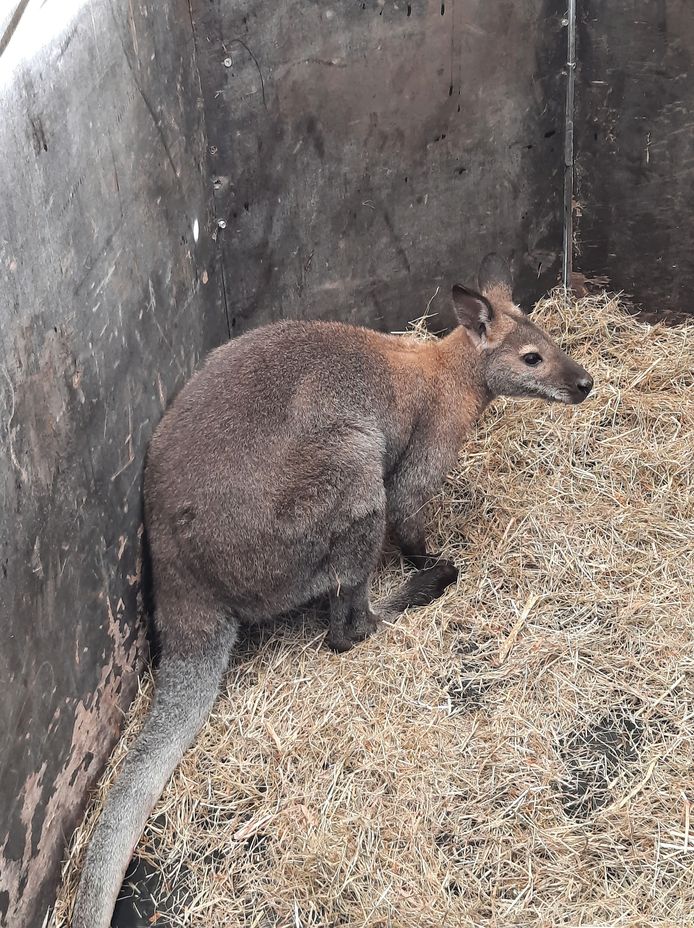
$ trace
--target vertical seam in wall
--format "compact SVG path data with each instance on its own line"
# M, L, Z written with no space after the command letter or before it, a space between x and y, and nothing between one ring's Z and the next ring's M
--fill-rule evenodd
M214 250L215 260L219 260L219 270L221 277L221 290L228 337L231 338L231 330L225 274L222 248L217 236L215 236L215 246ZM192 0L188 0L188 6L190 19L193 48L193 65L197 76L200 98L203 99L202 82L197 57L197 37L192 6ZM202 117L206 160L209 159L206 112L203 106ZM216 199L213 191L213 206ZM216 209L212 212L216 214Z
M221 240L218 243L218 252L219 268L221 276L222 294L228 334L230 339L232 334L229 312L228 299L225 274L223 249Z
M573 244L573 197L574 175L574 110L576 55L576 0L568 0L567 23L567 54L566 71L567 75L565 117L564 150L564 191L563 224L562 281L565 289L569 288L572 270Z

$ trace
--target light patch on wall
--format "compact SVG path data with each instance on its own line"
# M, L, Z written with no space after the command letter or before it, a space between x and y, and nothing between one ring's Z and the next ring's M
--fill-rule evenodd
M58 48L60 39L66 34L79 10L86 5L85 0L11 0L7 8L0 11L0 90L11 82L19 66L29 64L33 59L45 57L43 53L50 50L51 46Z
M194 242L197 243L199 238L199 223L196 217L193 223L193 234Z

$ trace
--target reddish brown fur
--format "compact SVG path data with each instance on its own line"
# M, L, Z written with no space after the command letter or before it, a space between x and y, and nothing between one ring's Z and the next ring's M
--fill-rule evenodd
M88 852L75 910L73 928L107 928L129 856L158 794L211 707L239 624L270 620L322 596L330 607L329 644L338 651L347 649L373 631L381 615L431 601L457 578L456 567L426 551L424 507L454 464L466 434L495 395L543 396L570 402L583 400L592 384L587 374L518 311L496 258L483 265L486 296L454 287L453 297L460 326L443 340L418 342L332 322L284 322L253 331L217 349L172 404L151 442L145 476L145 505L155 584L156 622L163 648L154 707L109 797ZM421 569L375 613L369 602L369 586L388 529L409 561ZM531 369L523 348L532 343L544 357Z

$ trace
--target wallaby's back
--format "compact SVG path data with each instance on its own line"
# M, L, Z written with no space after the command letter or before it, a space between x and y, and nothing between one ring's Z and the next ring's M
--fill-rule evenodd
M145 501L149 537L160 585L199 582L218 591L241 620L259 621L306 602L308 584L303 565L312 573L322 548L328 549L330 534L341 519L351 520L356 508L373 506L369 493L383 490L383 476L407 439L433 386L421 371L421 357L406 340L338 323L285 322L258 329L217 349L168 410L151 443L145 475Z
M415 396L396 395L398 359L413 356L404 340L361 328L330 322L307 322L287 321L259 328L216 349L171 405L151 442L148 463L147 493L153 489L157 480L180 467L185 475L195 473L195 483L218 480L220 466L244 478L262 478L261 468L289 445L300 443L302 436L343 422L378 421L384 431L399 434L412 424L406 409ZM392 421L404 415L407 422Z

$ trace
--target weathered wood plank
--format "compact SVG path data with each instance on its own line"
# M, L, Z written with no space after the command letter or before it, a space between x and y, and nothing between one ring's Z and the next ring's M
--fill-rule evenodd
M579 67L576 88L575 151L576 179L576 268L590 278L597 278L631 296L648 310L694 311L691 295L694 288L694 90L694 5L688 0L664 0L646 3L641 0L587 0L579 5L577 29Z
M201 283L210 260L209 197L201 167L206 153L188 2L115 4L100 0L87 5L65 4L57 26L47 7L32 3L19 21L0 58L0 327L0 612L2 616L0 672L0 924L20 928L40 926L54 893L63 849L120 728L121 714L132 694L142 641L137 615L140 480L145 444L170 394L193 369L202 351L226 336L226 324L211 281ZM60 31L41 36L49 21Z
M475 0L319 3L296 0L280 4L266 0L220 4L194 0L193 8L216 190L216 212L226 227L220 231L230 320L233 330L283 316L342 318L393 329L422 314L437 285L442 289L431 310L445 311L449 285L459 279L473 281L480 257L492 248L513 254L520 278L519 295L528 300L558 280L562 233L562 150L566 32L562 25L565 5L554 0L484 3Z

